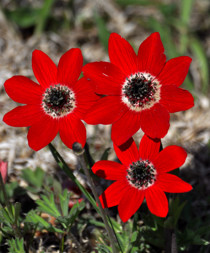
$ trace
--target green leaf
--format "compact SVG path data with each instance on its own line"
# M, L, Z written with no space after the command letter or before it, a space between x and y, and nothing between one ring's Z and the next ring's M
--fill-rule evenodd
M10 226L11 227L7 226L2 226L1 229L1 231L5 238L6 237L7 238L9 236L14 236L14 229Z
M74 204L70 211L69 216L72 216L76 218L79 213L85 208L85 202L83 201L79 203L78 201L76 204Z
M199 40L195 38L191 38L190 41L190 46L193 53L195 55L200 66L200 72L202 80L202 91L203 93L207 93L208 89L209 79L209 70L208 61L206 55L202 46Z
M93 219L90 219L89 222L91 224L98 227L105 228L105 227L104 223Z
M68 216L62 216L57 218L56 221L62 224L64 228L68 228L68 231L72 225L73 225L75 220L78 216L81 211L85 208L85 203L83 200L81 203L77 203L72 207L70 212Z
M33 209L32 211L30 211L27 215L25 219L25 222L29 222L35 224L39 224L44 228L48 228L50 226L48 222L46 221L41 217L37 214L36 213Z
M165 219L162 218L154 215L152 213L151 215L154 221L154 227L151 226L151 228L153 231L157 231L159 226L162 227L164 227L164 223Z
M180 18L183 24L184 25L188 25L190 18L192 7L194 0L183 0L179 3L181 4L180 7Z
M180 53L184 54L186 52L187 46L189 43L189 39L188 32L189 28L188 27L190 19L191 12L194 0L182 0L180 3L180 19L178 20L176 20L175 25L176 23L179 27L180 35Z
M60 194L62 194L63 190L62 186L60 182L54 178L53 177L51 184L50 181L47 187L47 191L49 192L49 191L51 192L53 188L54 194L55 192L57 196Z
M107 160L108 158L108 156L110 152L111 148L106 148L100 159L101 160Z
M14 206L10 204L8 209L8 207L2 207L0 204L0 221L5 224L10 225L14 224L15 218L15 211Z
M60 205L62 212L63 216L67 216L68 212L68 206L71 193L67 191L69 190L65 189L62 194L59 194Z
M15 190L19 187L19 185L17 181L16 181L9 183L5 184L6 196L7 194L8 199L13 197L14 195Z
M110 218L112 224L116 233L122 232L122 225L120 224L112 218Z
M51 12L51 9L53 5L55 0L45 0L41 10L40 12L39 19L38 17L37 22L35 32L36 35L40 35L43 31L45 27L46 22Z
M112 251L111 247L108 246L103 244L99 244L98 246L97 244L97 249L99 253L111 253Z
M173 218L173 228L175 228L177 223L179 219L183 209L186 204L186 201L185 201L181 203L180 202L179 197L176 197L176 198L172 200L172 202L170 206L170 210L169 212Z
M137 238L138 234L138 231L134 231L132 234L131 238L131 242L135 242Z
M195 235L193 239L193 242L191 242L195 245L209 245L210 243L210 242L201 238L200 237L199 235Z
M49 223L37 214L36 213L33 209L32 211L30 211L27 215L25 219L25 222L28 222L38 226L41 229L45 229L50 232L53 232L64 233L64 231L60 229L54 227Z
M95 21L98 29L98 33L101 44L103 45L107 52L108 48L108 41L110 34L106 27L105 21L104 21L102 17L95 12L94 15Z
M31 185L36 187L39 188L42 186L45 174L45 173L42 169L38 167L35 171L32 171L32 170L28 168L23 170L22 173L22 177L25 181Z
M176 12L177 8L177 5L174 3L168 3L166 4L160 3L158 7L161 12L164 16L168 23L171 22L171 18L173 17Z
M137 253L138 251L138 247L133 247L131 251L131 253Z
M9 253L25 253L24 246L24 242L22 237L22 239L16 238L15 239L7 240L7 242L9 246Z
M47 196L43 195L41 197L42 199L41 200L37 200L36 203L38 206L38 210L39 210L57 218L57 217L61 216L61 214L58 209L56 205L54 200L54 196L52 192L49 197L49 199Z
M10 216L9 216L7 211L6 211L2 205L0 205L0 223L4 223L9 224L11 223Z
M4 10L4 12L7 18L22 28L27 28L36 24L37 20L39 17L40 13L40 9L30 8L17 8L19 9L11 10Z
M15 211L14 218L14 223L17 224L18 220L19 220L21 208L21 204L17 202L16 202L14 207Z

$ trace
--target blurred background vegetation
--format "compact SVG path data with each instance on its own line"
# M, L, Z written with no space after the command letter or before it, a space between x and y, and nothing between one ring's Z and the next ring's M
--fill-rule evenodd
M10 100L4 91L3 86L5 80L16 74L23 75L34 79L31 67L31 58L32 52L35 48L43 50L57 63L61 55L71 47L81 47L84 59L84 63L103 60L108 61L108 42L109 34L113 32L118 33L131 43L136 51L143 40L153 32L159 31L164 45L167 60L184 54L193 58L189 72L183 86L192 92L196 99L196 104L194 108L188 111L176 114L171 117L171 127L168 134L163 141L163 146L176 144L184 147L189 154L186 166L180 171L181 177L193 185L194 190L188 195L177 226L177 234L180 251L190 253L206 253L210 252L209 240L210 236L210 159L210 103L209 99L210 85L209 65L210 53L210 0L204 0L0 0L0 111L1 117L7 112L16 106L16 103ZM26 137L27 128L13 128L0 124L0 158L9 162L9 176L8 190L13 201L17 201L17 196L12 192L20 186L24 188L24 195L27 191L27 200L18 189L18 201L26 201L26 206L30 205L28 199L34 204L31 192L39 198L43 186L38 186L32 182L39 166L46 172L37 171L46 179L50 174L60 182L55 185L66 185L65 178L58 170L47 148L39 152L35 152L28 148ZM150 216L144 207L140 217L147 224L151 223L148 237L145 225L138 226L141 238L133 236L137 243L141 239L141 247L138 252L163 252L164 247L163 232L163 225L160 220ZM87 126L88 140L90 151L97 161L106 149L112 146L110 139L110 126ZM83 232L88 233L88 239L93 227L103 227L103 224L92 220L91 215L94 213L90 209L85 211L77 223L83 246L92 242L83 241L84 237ZM70 168L80 176L76 159L70 151L63 146L59 139L55 139L55 145L65 158ZM130 239L133 223L122 224L118 221L115 225L126 248ZM116 158L112 148L109 153L109 161ZM27 168L33 169L35 174L29 177ZM45 228L52 232L52 226L47 224ZM98 186L100 191L106 187L102 181L102 186ZM116 210L111 210L111 215L116 217ZM26 188L31 185L39 192ZM100 240L106 244L106 239L101 235ZM51 190L52 182L46 184ZM137 144L141 135L137 136ZM85 180L79 179L85 185ZM124 252L131 252L129 248ZM104 248L101 252L107 252Z

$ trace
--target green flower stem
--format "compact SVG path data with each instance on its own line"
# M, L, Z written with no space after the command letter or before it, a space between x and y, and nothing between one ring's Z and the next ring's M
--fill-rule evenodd
M174 217L172 216L174 215L169 213L169 215L166 221L166 224L168 220L169 222L165 228L165 241L166 239L165 252L168 253L178 253L177 247L176 232L176 226L172 223L170 223L170 220ZM172 204L175 200L175 195L169 194L169 200L168 200L172 207Z
M91 169L94 164L94 161L91 155L90 156L89 147L87 143L86 143L84 147L85 153L85 154L87 161L88 164L90 169Z
M87 159L85 159L87 166L88 164L88 169L91 169L95 162L92 157L89 151L89 145L86 143L84 147L84 152L85 150L84 155L86 157L83 157ZM107 209L102 209L104 210L110 226L111 226L112 230L114 234L120 250L122 253L123 251L122 249L118 238L113 225L111 220L107 211Z
M177 248L176 234L174 229L167 229L165 230L166 232L166 245L165 252L168 253L178 253Z
M48 146L55 160L59 166L68 176L78 187L84 195L96 210L98 213L99 211L99 209L94 199L91 195L80 183L71 171L70 169L62 157L52 144L50 143Z
M106 209L104 210L106 214L106 216L108 219L110 225L114 234L118 244L119 248L121 252L122 253L123 253L123 251L119 240L116 233L112 222L110 217L109 216L109 215Z
M87 167L85 162L84 153L85 152L80 143L74 143L73 146L73 150L78 157L82 168L89 182L92 192L97 203L100 211L100 214L104 223L111 245L113 253L117 253L115 245L115 240L114 242L115 235L109 225L107 219L106 214L102 206L97 193L93 180Z
M165 253L175 253L179 252L177 250L177 244L175 230L174 228L168 229L170 228L165 228L166 242L165 249ZM161 151L163 150L163 146L161 141L160 150ZM172 200L173 202L173 197Z
M40 36L44 29L48 18L49 18L52 7L55 1L56 0L47 0L43 1L43 4L40 12L39 19L37 19L35 30L35 34L38 36Z

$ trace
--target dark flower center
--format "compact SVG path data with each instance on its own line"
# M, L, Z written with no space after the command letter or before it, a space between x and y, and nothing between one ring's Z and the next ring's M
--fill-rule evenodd
M53 89L55 90L51 90L50 99L50 103L52 106L61 108L67 101L67 96L64 91Z
M126 79L126 81L123 87L123 93L125 97L126 98L124 102L128 102L131 107L136 108L144 108L147 106L152 107L149 105L154 104L154 103L157 99L156 95L154 94L157 94L158 87L158 83L154 81L154 77L148 74L138 73L134 75L133 75Z
M150 161L140 159L140 160L131 164L127 171L127 178L130 184L139 189L145 189L152 185L156 180L156 171L154 167Z
M56 85L47 89L43 95L43 97L42 104L45 112L53 117L57 117L66 115L67 114L73 110L75 106L75 100L73 92L67 87L66 86L62 86L59 84Z

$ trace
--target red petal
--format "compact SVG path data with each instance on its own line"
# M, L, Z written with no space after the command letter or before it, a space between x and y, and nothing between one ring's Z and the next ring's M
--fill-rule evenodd
M3 121L7 124L14 127L27 127L32 125L38 121L39 121L43 114L41 111L39 106L35 105L27 105L23 106L19 106L15 108L6 114L4 116Z
M129 75L134 74L139 71L138 70L138 66L137 57L131 45L123 38L119 35L115 33L113 33L110 35L108 48L110 61L115 65L120 68L123 73L128 76Z
M169 122L170 116L167 110L161 105L157 103L152 107L152 108L144 110L141 113L141 127L144 133L151 137L152 138L163 138L167 133L170 125Z
M82 78L78 80L74 86L73 90L75 93L76 107L74 110L74 114L77 115L78 118L83 119L88 110L100 97L96 95L93 91L92 85L90 83L92 82L85 79L86 78Z
M78 48L73 48L66 52L60 59L58 66L58 74L57 79L58 83L65 85L65 84L71 87L75 84L78 79L80 75L82 70L83 60L82 54L80 49Z
M164 54L164 49L160 36L158 32L151 34L147 39L143 41L139 48L138 55L138 67L140 72L146 72L152 74L153 76L157 76L161 71L163 68L166 61L166 57Z
M120 69L116 66L111 63L105 62L93 62L95 63L91 63L84 65L83 70L84 76L92 80L94 83L96 93L100 94L109 95L121 95L122 91L121 89L122 85L125 81L126 77Z
M138 161L139 159L138 149L133 139L131 137L130 141L129 146L124 149L121 148L114 144L114 149L117 156L122 163L126 166L128 166L134 162Z
M88 124L94 124L92 125L99 124L111 124L117 121L128 109L122 102L120 96L107 96L100 99L91 107L89 111L86 115L84 119Z
M44 88L48 88L50 85L57 84L57 68L53 61L43 52L39 50L34 50L32 56L32 66L34 74L37 80Z
M97 161L92 168L93 173L100 177L101 177L108 180L119 180L125 178L127 172L126 171L126 167L116 162L110 161Z
M158 175L157 183L160 188L165 192L174 193L178 193L187 192L191 190L192 190L192 186L184 181L178 177L174 175L170 174L163 173Z
M141 159L145 160L149 159L147 160L153 161L156 156L158 155L160 148L160 140L154 140L150 138L146 135L144 135L141 140L139 148L139 154Z
M152 213L157 216L162 217L166 217L166 216L168 212L168 201L164 192L156 186L152 186L145 190L145 194L147 205L151 213Z
M177 87L173 85L167 85L161 87L161 98L160 103L171 113L179 111L183 111L188 109L194 106L194 99L190 92L187 92L189 91Z
M128 189L128 187L124 182L120 181L117 181L112 184L101 194L99 198L103 208L107 208L118 205L121 199L125 193Z
M4 85L6 91L10 98L19 103L28 104L33 104L40 103L42 98L42 90L41 86L37 84L28 78L27 78L23 76L14 76L6 81Z
M77 142L81 144L84 147L86 140L86 129L83 123L77 118L74 115L70 114L69 115L60 119L60 127L59 131L61 139L66 146L72 149L72 147L73 143Z
M44 115L41 119L30 127L28 133L28 137L27 135L29 145L33 150L37 151L41 149L47 145L54 139L58 132L58 120L51 118L50 116Z
M180 57L174 58L166 62L166 63L163 69L159 75L158 74L158 79L162 85L173 85L180 86L183 82L185 79L188 72L189 67L192 60L190 57L186 56L182 56Z
M126 142L129 138L133 136L140 128L140 123L141 125L140 118L140 113L132 112L134 111L129 110L128 112L123 115L120 119L113 123L112 128L111 137L113 141L117 145L119 146Z
M134 188L130 187L130 188L125 194L122 198L119 204L118 209L119 215L122 221L125 222L138 210L142 203L144 199L144 195L143 191L140 191Z
M178 168L183 165L186 159L187 155L186 151L182 148L178 146L172 145L174 146L169 146L165 148L161 151L153 162L156 169L160 172L168 172L177 168Z

